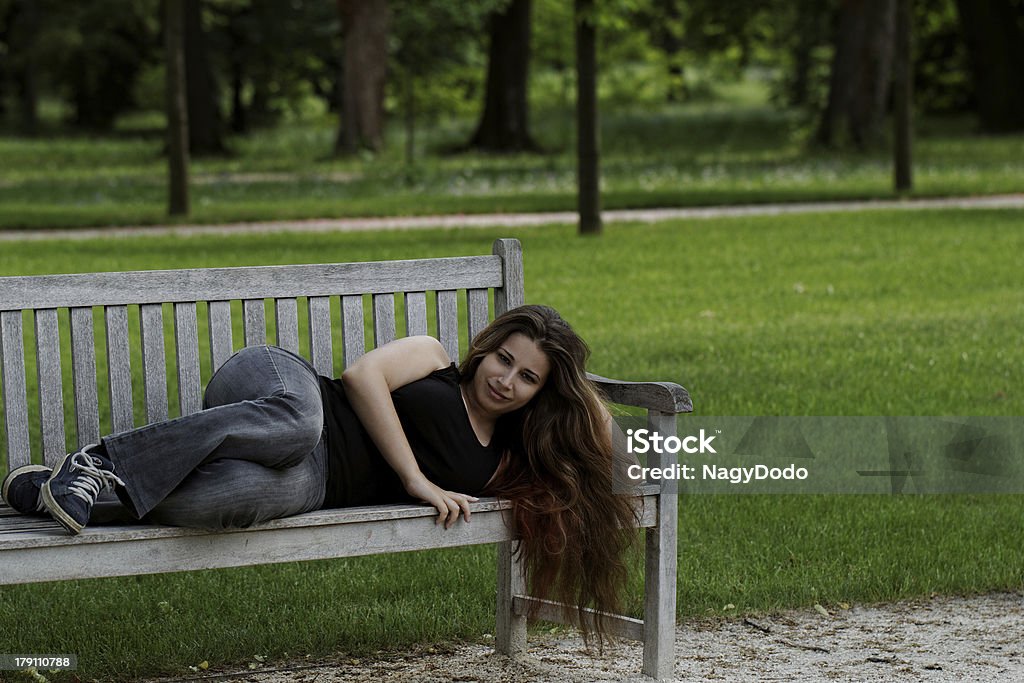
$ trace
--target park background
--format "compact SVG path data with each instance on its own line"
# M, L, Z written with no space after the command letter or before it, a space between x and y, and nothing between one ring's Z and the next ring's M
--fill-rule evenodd
M517 237L523 242L528 300L558 307L593 346L592 370L608 377L677 381L688 388L703 415L1020 415L1024 406L1024 296L1020 272L1024 209L919 209L914 198L1015 194L1024 188L1024 5L1020 0L684 0L618 0L592 5L551 0L272 2L253 0L0 1L0 275L372 260L487 253L494 237ZM0 650L78 653L82 680L187 672L205 661L214 670L261 667L294 657L352 655L459 639L484 641L493 630L493 548L482 547L290 565L11 587L0 589ZM905 496L694 496L680 500L679 617L717 617L820 604L828 609L919 596L1021 590L1024 568L1020 502L1016 496ZM303 232L301 222L276 232L183 235L159 226L321 218L579 210L591 223L388 231ZM905 199L900 209L595 224L595 198L606 209L762 205L790 201ZM181 10L188 152L168 134L168 50L162 30L168 8ZM66 230L141 225L137 234L76 239ZM185 164L186 207L169 190L174 161ZM909 186L893 181L898 149L912 172ZM578 76L590 36L597 69ZM595 87L594 108L576 110L577 93ZM640 573L631 584L631 610L640 612ZM901 69L899 37L910 34L910 58ZM599 179L599 197L584 185Z

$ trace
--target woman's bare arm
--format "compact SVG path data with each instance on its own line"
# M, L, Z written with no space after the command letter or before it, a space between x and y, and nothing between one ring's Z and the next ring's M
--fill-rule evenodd
M468 503L476 498L442 490L428 480L420 469L403 429L390 395L395 389L427 376L432 372L447 367L451 362L444 349L435 338L427 336L414 336L396 340L367 353L355 361L341 376L350 404L371 438L385 459L398 475L405 489L409 494L434 506L439 512L438 522L451 526L461 511L468 522L470 515Z

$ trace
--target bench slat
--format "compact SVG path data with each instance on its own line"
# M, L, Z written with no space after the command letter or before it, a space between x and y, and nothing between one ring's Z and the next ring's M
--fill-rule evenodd
M67 453L66 447L62 387L62 377L58 315L57 310L52 308L35 311L35 319L40 415L44 461L51 466Z
M344 359L345 368L350 367L353 362L365 352L363 303L362 296L343 296L342 301Z
M30 460L29 426L22 316L22 311L5 311L0 314L0 355L2 355L2 384L4 400L4 424L7 444L8 464L11 469L28 464Z
M280 298L275 300L276 340L276 345L287 350L297 354L299 350L299 339L298 324L297 301L293 298Z
M93 315L92 308L75 308L70 310L73 378L77 435L76 449L99 441L100 434Z
M333 349L331 335L331 318L330 299L326 297L308 297L308 312L310 327L310 346L311 362L319 374L333 378Z
M261 346L267 343L266 319L264 299L245 299L243 305L245 346Z
M471 343L473 339L488 323L488 290L484 289L472 289L467 291L468 329L468 338Z
M161 304L148 304L140 306L144 392L146 411L146 418L148 423L166 420L168 415L167 377L162 308Z
M211 361L214 372L233 354L233 347L231 309L229 301L209 301L208 306L208 312L210 336Z
M112 433L119 433L132 429L134 425L134 410L129 341L128 314L126 306L109 306L104 310L107 345L108 367L108 380L111 410Z
M405 305L405 315L406 335L411 336L424 335L428 334L426 296L426 292L407 292L404 297Z
M436 292L436 302L439 340L453 362L459 363L458 317L457 292L453 290Z
M513 308L523 305L524 301L524 276L522 250L521 244L517 239L502 238L494 241L493 252L503 264L503 283L496 286L494 293L495 317L500 315Z
M374 346L378 348L396 338L395 301L393 293L373 295Z
M370 294L400 291L424 291L437 288L455 289L499 287L503 284L501 259L493 255L450 258L354 263L179 270L0 277L0 310L15 310L54 307L81 307L99 305L122 305L190 301Z
M202 406L202 384L201 380L198 338L197 306L195 302L174 304L175 318L175 339L178 380L179 406L181 416L201 411Z

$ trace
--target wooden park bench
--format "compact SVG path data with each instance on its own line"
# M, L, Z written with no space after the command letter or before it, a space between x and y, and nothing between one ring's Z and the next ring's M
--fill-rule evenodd
M346 365L363 353L369 325L376 346L396 337L396 306L404 317L404 334L435 334L453 359L459 357L460 339L468 339L487 324L492 290L494 316L524 302L521 246L515 239L498 239L491 255L401 261L34 276L0 278L0 355L2 359L3 432L0 471L30 463L32 434L44 461L52 467L67 451L98 441L101 434L100 395L109 403L110 433L169 417L169 395L176 394L180 415L201 410L202 364L211 372L236 351L240 329L246 345L267 344L267 300L273 300L273 343L300 353L300 335L308 341L308 358L320 374L336 377L334 346ZM509 502L488 497L471 506L473 522L446 529L433 523L436 512L426 505L392 505L320 510L243 529L216 532L155 525L92 526L72 537L50 520L20 515L0 505L0 585L278 563L497 542L497 650L512 656L526 648L525 613L537 601L527 595L521 570L513 556L514 540L505 522ZM644 620L611 616L617 633L644 642L643 673L659 679L672 676L674 661L677 501L673 492L649 485L639 488L635 501L647 536ZM675 414L692 410L687 392L675 383L623 382L591 376L611 402L649 409L649 425L663 434L675 434ZM136 419L131 358L140 366L145 420ZM540 617L561 622L561 608L552 602L539 605ZM106 366L106 387L98 379L97 367ZM74 406L65 412L65 384ZM69 439L65 417L74 422L74 436ZM101 320L106 334L96 334Z

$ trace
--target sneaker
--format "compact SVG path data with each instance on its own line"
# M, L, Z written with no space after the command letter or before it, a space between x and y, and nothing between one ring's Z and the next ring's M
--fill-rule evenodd
M101 491L113 489L114 484L124 486L124 482L114 474L114 466L105 456L89 452L98 444L92 444L76 452L68 454L54 470L52 476L43 484L41 497L46 507L55 520L73 534L79 533L88 522L92 507Z
M41 465L27 465L11 470L2 482L2 499L14 510L22 514L46 516L48 512L40 497L40 490L52 473L52 468Z

